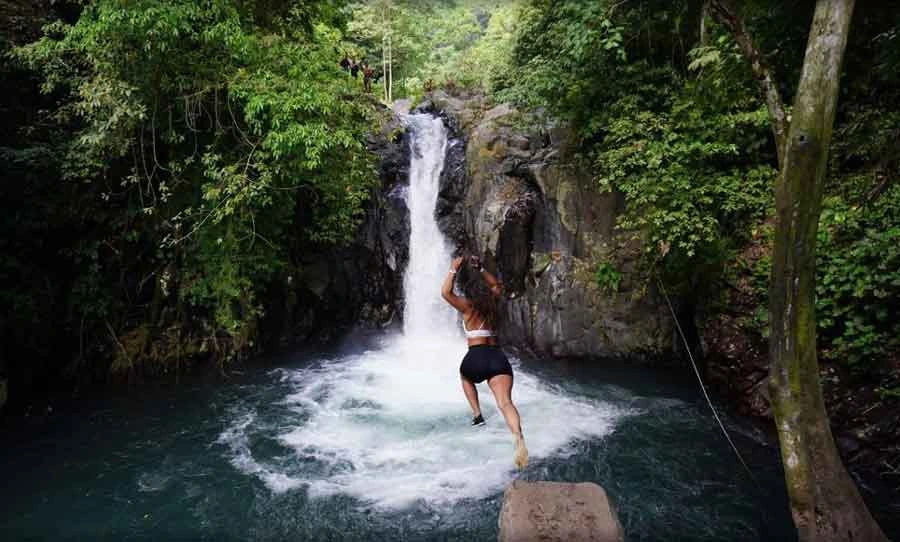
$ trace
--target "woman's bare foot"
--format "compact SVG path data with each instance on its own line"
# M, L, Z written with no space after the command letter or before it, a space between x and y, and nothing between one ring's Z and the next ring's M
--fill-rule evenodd
M514 463L519 470L524 469L528 462L528 452L524 442L524 438L520 435L515 436L515 448Z

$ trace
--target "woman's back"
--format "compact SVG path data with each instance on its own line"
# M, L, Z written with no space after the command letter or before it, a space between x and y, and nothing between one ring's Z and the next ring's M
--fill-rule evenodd
M478 314L475 310L471 310L467 314L463 314L462 327L467 339L495 338L495 332L490 328L494 326L488 326L486 319Z

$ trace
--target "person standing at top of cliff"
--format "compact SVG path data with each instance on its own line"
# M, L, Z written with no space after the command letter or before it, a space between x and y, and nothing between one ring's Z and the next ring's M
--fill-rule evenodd
M364 91L371 94L372 90L371 84L375 73L375 70L369 65L367 61L364 61L362 67L364 82Z
M477 256L470 256L467 267L463 268L464 257L455 258L441 288L442 297L462 314L462 325L469 349L460 366L460 374L463 390L473 412L472 426L479 426L485 423L480 408L476 383L487 381L497 404L514 438L514 463L520 470L528 464L528 454L523 437L519 413L511 398L513 383L513 371L507 357L497 344L496 330L498 311L498 303L503 289L497 279L485 269ZM455 296L453 289L454 284L458 279L465 296Z
M351 76L355 79L357 78L359 70L360 70L360 66L355 60L351 59L350 60L350 72Z

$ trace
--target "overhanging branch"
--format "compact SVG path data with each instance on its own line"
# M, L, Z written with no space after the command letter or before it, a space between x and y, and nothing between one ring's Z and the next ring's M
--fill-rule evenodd
M773 75L769 67L765 64L759 51L754 45L752 40L746 29L733 0L711 0L708 6L709 14L718 22L727 28L734 37L743 55L750 63L753 74L764 94L772 128L773 134L775 138L779 169L783 167L784 150L788 126L784 105Z

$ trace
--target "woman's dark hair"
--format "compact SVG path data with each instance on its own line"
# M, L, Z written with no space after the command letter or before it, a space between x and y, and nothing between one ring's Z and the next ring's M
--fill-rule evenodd
M470 259L466 258L464 264L457 275L457 281L462 290L465 297L471 302L476 313L484 322L484 327L494 329L498 320L498 299L483 277L479 269L473 267Z

